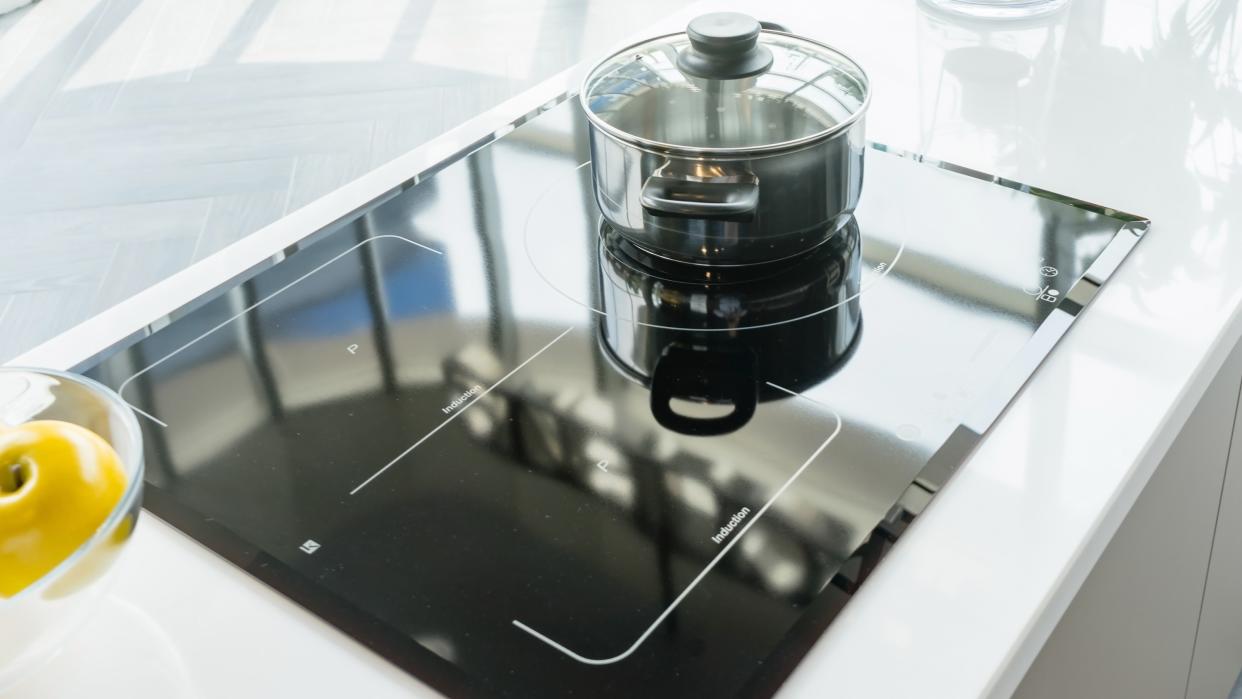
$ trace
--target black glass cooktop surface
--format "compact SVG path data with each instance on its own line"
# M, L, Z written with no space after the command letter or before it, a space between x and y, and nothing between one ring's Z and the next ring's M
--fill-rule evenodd
M115 389L144 416L150 510L446 694L467 696L714 697L770 695L964 457L1146 229L1140 219L917 158L872 147L857 220L811 253L782 265L732 270L688 268L651 258L601 225L593 208L584 121L567 101L351 219L320 232L280 261L182 312L147 337L109 352L89 373Z

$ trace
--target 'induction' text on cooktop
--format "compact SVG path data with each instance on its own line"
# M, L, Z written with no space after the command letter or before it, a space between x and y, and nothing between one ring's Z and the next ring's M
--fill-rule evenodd
M733 531L750 513L749 507L744 507L732 516L727 524L721 527L717 535L711 537L714 543L719 544L723 542Z
M456 398L447 405L441 408L443 413L448 414L465 404L470 398L478 394L483 390L480 385L476 385L471 388Z

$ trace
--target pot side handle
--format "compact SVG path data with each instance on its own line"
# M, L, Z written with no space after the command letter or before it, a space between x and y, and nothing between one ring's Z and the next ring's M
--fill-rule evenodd
M709 436L727 434L740 428L750 421L757 407L758 395L754 354L747 351L732 351L718 352L695 350L673 343L665 348L653 371L651 385L650 404L653 415L660 425L678 433L696 436ZM705 394L710 395L715 403L727 402L733 406L729 413L716 417L698 417L681 414L673 409L671 402L674 398L692 399Z
M698 181L653 175L644 184L639 199L645 212L652 216L738 222L751 222L758 207L759 190L757 181L728 182Z

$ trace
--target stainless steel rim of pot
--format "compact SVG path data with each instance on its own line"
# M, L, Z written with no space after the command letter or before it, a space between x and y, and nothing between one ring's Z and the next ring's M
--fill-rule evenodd
M868 110L872 95L870 79L865 70L846 53L830 45L796 34L765 29L760 34L787 36L810 44L840 57L857 72L863 86L863 100L849 117L820 132L792 140L758 146L724 148L716 147L688 147L647 139L619 129L599 118L592 110L587 101L587 88L598 67L616 57L648 43L684 36L686 32L676 32L638 41L614 52L595 64L587 73L578 89L578 99L581 109L592 126L623 144L636 147L654 154L693 157L706 155L717 156L734 156L740 159L787 152L811 146L834 137L846 131L862 118Z

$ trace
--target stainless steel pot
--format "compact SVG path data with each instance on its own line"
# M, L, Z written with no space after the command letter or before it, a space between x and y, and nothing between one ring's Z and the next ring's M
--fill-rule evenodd
M603 216L624 236L653 254L695 264L734 265L767 262L796 256L834 236L857 205L863 178L864 116L870 97L869 81L859 65L831 47L784 32L763 28L755 19L735 13L714 13L691 20L686 32L659 37L627 48L600 63L586 76L579 98L589 121L594 193Z
M740 428L751 419L759 402L789 397L785 390L801 391L828 379L848 358L857 344L861 323L859 297L861 258L858 226L851 219L831 240L794 262L710 270L644 257L642 250L627 248L605 232L600 247L600 291L605 312L600 324L600 338L609 355L628 375L650 388L652 414L667 429L694 435L724 434ZM678 411L674 399L715 406L724 414L701 415Z

